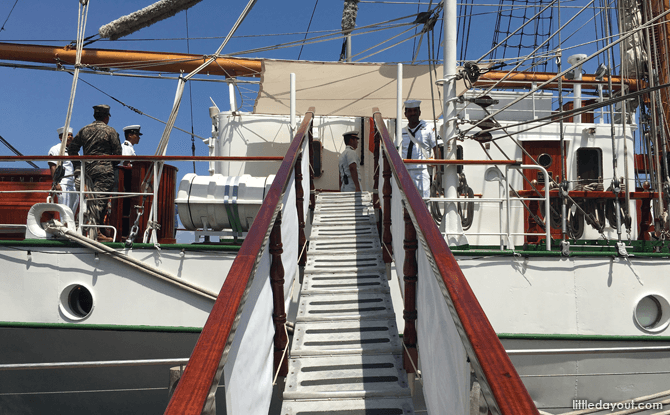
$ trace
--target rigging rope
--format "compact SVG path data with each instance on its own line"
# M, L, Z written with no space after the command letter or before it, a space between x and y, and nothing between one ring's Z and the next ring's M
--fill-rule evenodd
M192 86L189 82L189 102L190 106L191 126L191 134L192 147L191 145L192 155L195 157L196 148L193 134L194 130L193 108L192 95ZM185 11L186 29L186 39L187 53L190 54L189 30L188 19L188 10ZM196 164L193 160L193 173L196 174Z
M63 137L59 151L59 156L63 156L66 150L68 139L67 139L72 113L81 64L81 58L85 31L88 13L88 0L80 0L79 3L77 29L76 52L73 79L65 123L63 129ZM61 178L59 174L54 174L52 182L52 190L54 190ZM63 161L58 159L56 171L63 170ZM84 186L84 182L80 185Z
M6 19L3 23L2 27L0 27L0 32L4 31L5 30L5 26L11 15L15 7L19 0L16 0L9 13Z
M308 25L303 41L306 40L308 34L310 29L315 12L318 5L318 0L316 0ZM304 47L304 43L301 47L297 60L300 60L301 55Z
M7 141L1 136L0 137L0 142L4 144L7 148L19 156L23 156L23 154L21 153L15 148ZM39 166L38 166L34 163L30 161L25 161L32 166L37 169L39 169Z

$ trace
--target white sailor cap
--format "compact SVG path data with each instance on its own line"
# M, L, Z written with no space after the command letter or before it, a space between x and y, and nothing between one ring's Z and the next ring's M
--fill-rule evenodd
M419 100L406 100L404 103L405 108L419 108L421 103L421 101Z
M61 127L57 129L57 131L58 135L62 135L64 131L65 127ZM72 133L73 131L73 130L70 126L68 129L68 133Z
M346 140L349 138L352 138L358 140L360 140L359 131L353 130L355 131L351 131L343 133L343 138L346 144Z
M143 135L140 131L141 126L139 125L130 125L123 128L124 133L126 131L135 131L139 136Z

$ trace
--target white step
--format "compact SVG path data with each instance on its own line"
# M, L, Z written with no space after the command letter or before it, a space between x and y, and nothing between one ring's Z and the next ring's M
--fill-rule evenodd
M379 270L366 272L332 273L305 273L302 287L301 294L306 296L318 294L355 293L388 293L389 289L388 280L384 271Z
M299 358L289 360L289 373L286 379L284 399L315 399L319 398L338 399L366 397L410 397L410 391L408 387L406 374L402 367L402 359L400 355L340 355L338 356Z
M385 266L381 250L376 253L366 253L364 252L356 254L345 254L337 256L329 255L310 256L309 251L305 269L305 274L312 273L355 272L365 272L385 270Z
M325 355L354 354L401 354L402 347L395 320L362 320L360 321L321 322L300 323L296 324L295 328L291 353L291 357L299 357Z
M414 415L412 400L409 398L397 399L362 399L328 400L292 401L283 401L281 415L296 415L300 414L321 415Z
M376 253L381 252L381 245L378 238L358 238L353 237L349 238L327 239L321 239L310 241L308 255L336 255L349 254L354 255L358 253Z
M357 224L351 224L341 223L338 225L332 224L328 226L313 226L311 230L310 238L310 245L313 240L325 239L351 238L366 239L372 238L379 239L378 232L376 224L365 223Z
M392 305L390 294L361 294L345 294L315 295L305 296L300 298L297 318L296 322L315 321L349 320L364 319L393 319L395 316Z

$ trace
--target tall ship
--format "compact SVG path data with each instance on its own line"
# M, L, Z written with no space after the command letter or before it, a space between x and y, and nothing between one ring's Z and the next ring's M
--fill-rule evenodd
M0 413L331 414L664 414L670 401L670 288L668 112L670 7L666 1L500 1L494 4L447 0L412 3L353 0L285 9L253 0L235 5L163 0L139 10L82 0L71 5L78 25L59 25L50 41L26 41L22 3L1 11L0 68L7 86L0 139L14 154L0 158ZM22 143L17 132L37 123L16 111L14 84L57 74L42 93L51 104L58 90L63 110L51 108L43 118L74 134L91 121L91 107L107 101L115 130L144 131L137 155L66 155L64 142L53 156L42 155L56 140ZM345 133L355 133L361 192L340 192L342 174L336 173ZM408 108L418 108L423 130L435 137L435 148L408 156ZM114 163L114 186L111 191L94 192L90 165ZM64 191L59 184L64 162L74 162L75 190ZM152 41L186 43L170 52L126 45ZM431 189L420 193L410 170L427 169ZM104 221L90 221L89 208L104 199ZM60 23L66 13L49 4L41 11ZM268 46L265 36L276 30L282 39ZM63 205L65 193L79 200L79 205ZM174 34L185 17L186 37ZM208 37L214 27L228 32ZM64 46L60 35L76 39Z

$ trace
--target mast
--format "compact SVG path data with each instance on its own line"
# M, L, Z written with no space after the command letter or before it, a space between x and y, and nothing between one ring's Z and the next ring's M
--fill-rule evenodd
M458 99L456 91L457 43L457 5L456 0L443 0L444 18L444 40L443 95L444 120L442 137L444 141L445 159L456 160L457 146L457 121L456 100ZM445 213L442 225L446 234L448 245L461 245L467 243L462 229L460 217L457 210L456 202L447 202L445 208ZM447 199L454 199L458 197L458 174L456 165L445 165L443 180L444 186L444 193Z

